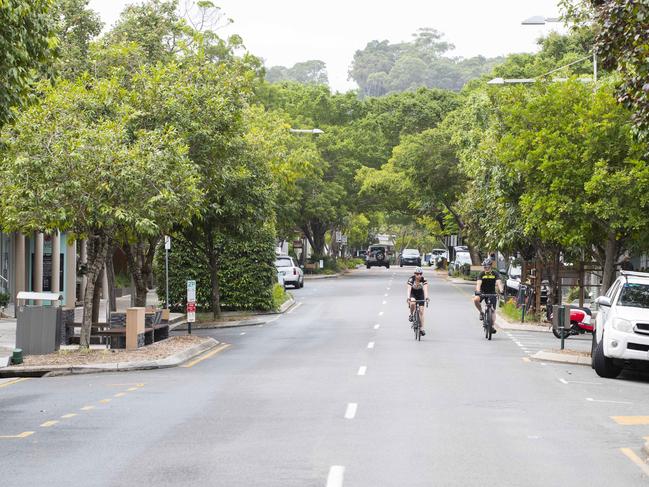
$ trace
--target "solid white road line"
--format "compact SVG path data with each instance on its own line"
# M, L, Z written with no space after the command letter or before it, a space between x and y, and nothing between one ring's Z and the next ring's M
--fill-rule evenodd
M586 401L591 402L603 403L620 404L634 404L631 402L620 401L606 400L599 400L592 398L585 398Z
M336 465L330 467L329 475L328 475L326 487L342 487L343 485L345 467Z
M296 304L292 309L288 311L288 314L290 314L292 313L298 308L302 305L302 302L300 302Z
M357 403L349 403L346 410L345 415L345 419L353 419L355 416L357 411L358 405Z
M375 342L369 342L367 346L368 349L373 349L375 344Z
M365 375L367 370L367 366L361 366L360 368L359 366L358 374L359 376L363 376Z

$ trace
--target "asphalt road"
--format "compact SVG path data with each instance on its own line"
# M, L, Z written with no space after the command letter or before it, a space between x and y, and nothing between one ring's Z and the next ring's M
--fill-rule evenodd
M405 299L406 269L370 269L339 279L310 281L294 294L299 305L265 326L202 331L228 345L189 367L154 371L31 379L0 387L0 483L36 486L312 486L577 486L646 485L649 475L640 447L649 433L648 377L627 373L618 380L602 380L588 367L534 362L528 358L534 347L558 340L544 333L500 332L487 343L466 290L439 277L430 277L431 305L426 314L428 335L416 343L408 326Z

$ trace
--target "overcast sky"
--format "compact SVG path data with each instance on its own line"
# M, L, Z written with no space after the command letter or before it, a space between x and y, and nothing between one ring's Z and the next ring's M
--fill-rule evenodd
M223 37L233 33L241 34L248 51L263 58L268 67L275 65L291 66L297 62L313 59L326 61L331 88L342 92L354 88L355 84L347 79L347 72L355 51L363 48L371 40L407 41L419 27L431 27L445 33L445 39L457 46L452 55L467 57L482 55L489 57L516 52L532 52L536 50L535 40L551 28L557 29L558 23L544 27L520 25L523 19L536 15L551 17L559 15L557 0L403 0L398 1L376 0L330 0L326 1L286 0L212 0L235 23L219 32ZM90 0L90 7L99 12L107 26L112 25L125 5L138 2L131 0Z

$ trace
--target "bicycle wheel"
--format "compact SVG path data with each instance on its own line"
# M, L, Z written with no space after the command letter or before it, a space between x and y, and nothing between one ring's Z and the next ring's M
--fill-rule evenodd
M415 340L419 340L420 338L419 334L420 328L419 323L419 319L417 311L415 311L413 317L413 328Z
M485 313L485 335L487 340L491 340L492 338L493 316L493 311L492 309L489 305Z

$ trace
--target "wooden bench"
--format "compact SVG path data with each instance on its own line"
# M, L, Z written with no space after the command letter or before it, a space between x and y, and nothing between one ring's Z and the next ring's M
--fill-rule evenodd
M95 342L104 343L111 348L125 348L126 344L126 313L111 313L110 319L109 323L93 323L91 329L91 343ZM162 310L156 310L156 312L145 314L145 328L144 333L145 345L149 345L155 342L165 339L169 337L169 322L162 323ZM74 333L74 328L81 327L81 323L66 322L66 335L68 344L79 343L80 335Z

